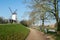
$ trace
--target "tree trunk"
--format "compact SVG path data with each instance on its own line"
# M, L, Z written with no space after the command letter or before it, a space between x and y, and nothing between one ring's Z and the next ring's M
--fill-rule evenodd
M59 18L59 14L58 10L59 12L58 7L58 0L54 0L54 3L55 15L57 27L57 34L59 34L60 32L60 26L59 28L60 25L59 21L60 22Z
M44 19L42 19L42 26L44 29Z
M44 30L44 18L43 16L42 23L42 30Z

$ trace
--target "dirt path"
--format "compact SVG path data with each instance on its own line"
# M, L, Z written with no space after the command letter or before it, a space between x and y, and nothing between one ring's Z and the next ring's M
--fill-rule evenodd
M35 29L31 29L30 27L30 33L26 39L27 40L47 40L45 35L39 31Z

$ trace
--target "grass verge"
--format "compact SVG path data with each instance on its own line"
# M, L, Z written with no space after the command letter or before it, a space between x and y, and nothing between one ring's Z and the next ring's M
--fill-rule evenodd
M24 40L28 34L29 33L29 29L28 29L24 26L20 24L3 24L5 25L1 24L0 27L0 40Z

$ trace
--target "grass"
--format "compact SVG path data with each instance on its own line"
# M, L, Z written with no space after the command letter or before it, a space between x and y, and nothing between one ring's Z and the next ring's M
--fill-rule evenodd
M57 35L56 38L56 40L60 40L60 35Z
M53 35L54 39L56 40L60 40L60 34L58 34L51 32L49 32L46 34Z
M5 25L1 24L0 27L0 40L24 40L28 34L29 33L29 29L28 29L22 25L20 24L3 24Z

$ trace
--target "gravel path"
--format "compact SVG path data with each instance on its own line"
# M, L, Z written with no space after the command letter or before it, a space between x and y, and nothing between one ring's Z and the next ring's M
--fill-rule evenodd
M28 28L30 29L30 33L26 39L27 40L47 40L46 36L41 32L35 29Z

